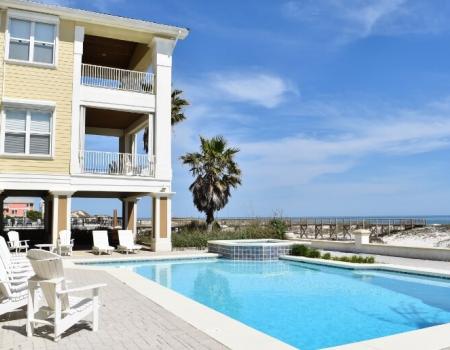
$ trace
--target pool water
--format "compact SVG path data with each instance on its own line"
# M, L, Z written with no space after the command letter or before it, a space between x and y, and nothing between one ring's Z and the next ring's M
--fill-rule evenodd
M369 270L351 270L282 260L261 262L251 261L234 261L222 259L133 263L114 263L119 267L131 268L137 273L263 332L301 349L318 349L400 333L450 322L450 280L413 275Z

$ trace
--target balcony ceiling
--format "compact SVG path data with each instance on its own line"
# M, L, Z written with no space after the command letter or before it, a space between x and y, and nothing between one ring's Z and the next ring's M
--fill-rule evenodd
M117 68L128 69L134 53L138 44L134 42L120 40L108 38L89 35L86 35L84 39L83 58L83 63Z
M128 128L131 124L140 118L143 114L111 110L91 108L86 108L86 127L106 128L113 129L124 129Z

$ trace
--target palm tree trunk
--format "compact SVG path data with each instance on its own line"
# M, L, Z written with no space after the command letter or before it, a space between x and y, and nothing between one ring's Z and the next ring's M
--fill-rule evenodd
M212 231L212 227L214 220L214 211L212 210L208 210L206 214L207 232L211 232Z

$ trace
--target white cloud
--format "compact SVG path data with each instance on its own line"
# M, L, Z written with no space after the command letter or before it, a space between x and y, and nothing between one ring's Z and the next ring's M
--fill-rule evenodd
M193 81L186 81L179 84L185 87L185 91L190 95L190 99L196 101L204 102L207 95L209 104L213 101L238 102L247 103L268 108L274 108L281 104L290 94L297 95L298 91L288 80L272 73L262 72L255 72L250 69L246 70L242 69L239 71L214 72Z
M99 11L106 12L110 11L113 7L115 5L119 4L124 3L124 0L91 0L90 4L94 8ZM64 6L71 7L80 7L78 6L77 5L77 0L40 0L40 2L49 4L54 5Z
M359 34L364 37L370 35L377 24L385 18L393 15L399 12L402 5L407 1L403 0L378 0L369 2L365 1L361 2L361 5L353 7L342 6L341 9L343 17L353 21L360 26L361 30Z
M291 0L284 3L281 8L284 16L297 21L305 25L302 29L318 34L327 42L333 41L337 44L343 44L358 39L374 35L393 35L427 33L433 33L448 30L450 26L446 20L450 9L448 4L443 3L427 2L412 0L356 0L352 1L342 0Z
M212 85L229 98L233 100L252 103L258 105L268 108L273 108L279 105L284 99L287 93L295 91L288 82L284 80L280 77L275 75L264 73L244 73L218 74L214 74L212 80Z
M40 2L52 5L67 6L74 6L75 3L74 0L40 0Z
M301 134L267 141L249 142L241 144L242 154L242 162L248 176L252 179L251 183L260 185L268 182L284 186L304 184L324 174L344 172L356 165L362 158L377 154L385 154L393 156L401 156L424 153L450 147L450 119L445 115L429 114L434 112L424 111L424 117L418 119L413 112L402 112L391 118L384 117L374 121L366 122L362 119L353 121L354 127L345 134L338 134L333 137L323 138L305 136Z

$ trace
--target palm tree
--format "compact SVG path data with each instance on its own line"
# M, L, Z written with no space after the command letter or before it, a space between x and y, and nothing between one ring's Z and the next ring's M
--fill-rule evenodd
M172 126L186 119L186 117L184 114L184 108L189 105L189 102L185 99L181 97L182 92L184 91L176 89L172 91L171 98L171 124Z
M189 189L193 195L193 200L194 204L199 211L206 213L206 222L208 226L208 231L212 230L212 224L214 221L214 213L225 207L231 195L231 188L235 188L241 184L241 171L234 159L235 154L239 152L239 148L228 148L226 140L221 136L217 136L210 139L200 137L201 147L201 152L188 153L181 157L182 162L190 167L190 171L196 180L190 185Z
M188 101L181 97L182 92L184 91L176 89L172 91L171 98L171 124L172 126L186 119L186 117L184 114L184 108L189 105ZM143 139L144 145L144 149L148 154L148 126L144 132Z

